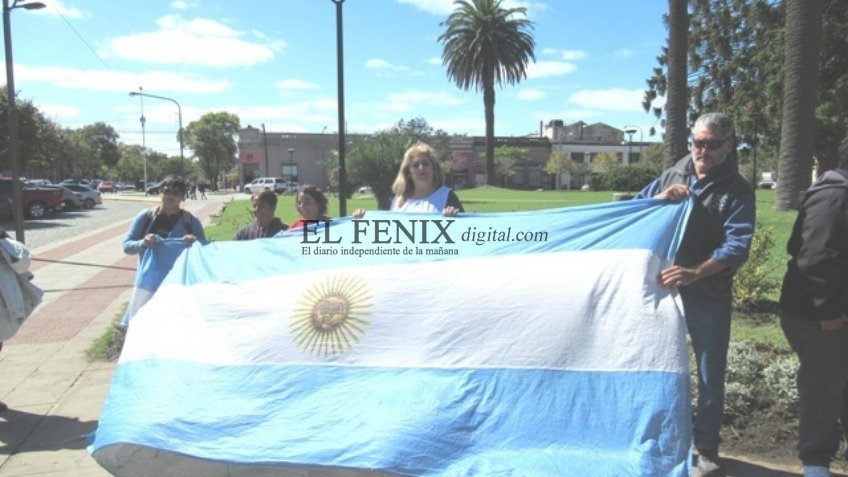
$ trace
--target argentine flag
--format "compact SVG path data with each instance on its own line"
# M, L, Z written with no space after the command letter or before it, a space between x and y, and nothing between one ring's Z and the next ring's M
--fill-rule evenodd
M449 218L436 215L370 212L361 220L344 219L285 233L283 237L242 242L217 242L185 249L152 298L134 315L90 451L102 467L119 476L221 476L244 475L348 476L369 475L440 476L686 476L691 437L688 356L682 307L676 292L656 285L659 271L672 264L692 202L641 200L522 213L470 214Z

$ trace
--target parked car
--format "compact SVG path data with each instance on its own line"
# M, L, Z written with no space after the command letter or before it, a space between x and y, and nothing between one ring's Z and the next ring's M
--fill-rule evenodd
M114 193L118 191L116 184L110 181L105 181L97 184L97 190L103 193L108 192Z
M371 187L369 186L363 186L358 189L358 194L372 194L373 192Z
M95 186L90 184L92 183L89 180L85 179L69 179L71 178L63 180L60 184L60 185L71 184L79 184L88 185L94 188Z
M257 194L263 191L270 190L278 194L283 194L287 189L287 185L284 179L273 177L263 177L252 180L254 181L244 186L244 193L249 194Z
M162 186L164 181L159 181L147 187L145 191L145 195L158 195L161 191Z
M775 181L767 180L763 180L765 181L760 181L757 185L758 188L765 189L775 189L777 185Z
M94 189L85 184L63 183L63 186L82 195L83 202L82 206L86 209L91 209L98 205L102 204L102 199L101 192Z
M83 207L83 198L81 194L72 190L65 186L60 186L63 192L63 197L64 203L63 210L77 210Z
M52 186L38 187L28 186L22 180L22 197L24 214L28 217L36 219L41 218L49 211L58 210L64 205L64 195L63 190L59 187ZM0 198L12 199L12 178L0 178Z
M287 195L293 195L297 193L300 189L300 187L299 183L295 182L290 182L286 183L285 188L282 194Z
M51 181L47 179L26 179L25 182L29 185L39 187L45 186L49 186L53 185Z

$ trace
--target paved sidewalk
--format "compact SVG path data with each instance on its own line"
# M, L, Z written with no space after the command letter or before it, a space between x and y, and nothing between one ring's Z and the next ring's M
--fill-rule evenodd
M61 243L33 250L34 282L45 291L44 301L27 320L17 335L5 343L0 356L0 400L8 405L10 409L0 415L0 476L109 476L87 453L84 436L94 431L112 376L114 363L87 363L84 352L110 325L129 298L138 258L122 254L121 243L130 223L129 219ZM196 214L205 223L226 201L240 196L229 194L208 194L209 200L184 201L184 207ZM160 198L139 195L105 194L105 200L131 200L156 204Z

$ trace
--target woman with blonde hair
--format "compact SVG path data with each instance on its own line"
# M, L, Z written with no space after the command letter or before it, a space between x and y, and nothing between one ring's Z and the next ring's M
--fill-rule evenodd
M439 163L435 158L435 152L432 147L422 142L418 142L410 147L405 153L400 169L392 187L395 196L392 202L390 211L417 212L440 212L446 216L454 216L460 212L464 212L463 206L455 193L448 187L444 185L444 174Z

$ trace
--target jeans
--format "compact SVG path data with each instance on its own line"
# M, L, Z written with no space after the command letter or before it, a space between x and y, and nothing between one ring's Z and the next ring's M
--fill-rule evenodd
M834 331L823 331L818 322L786 312L781 312L781 326L793 350L797 353L800 363L797 382L799 394L800 411L799 456L804 465L811 465L827 467L837 450L844 431L848 429L848 407L845 402L848 397L848 328L844 327Z
M711 298L690 295L681 289L681 294L688 331L690 336L697 366L697 401L693 429L694 447L700 451L717 451L720 443L720 431L723 419L726 365L730 334L731 308L731 297Z

